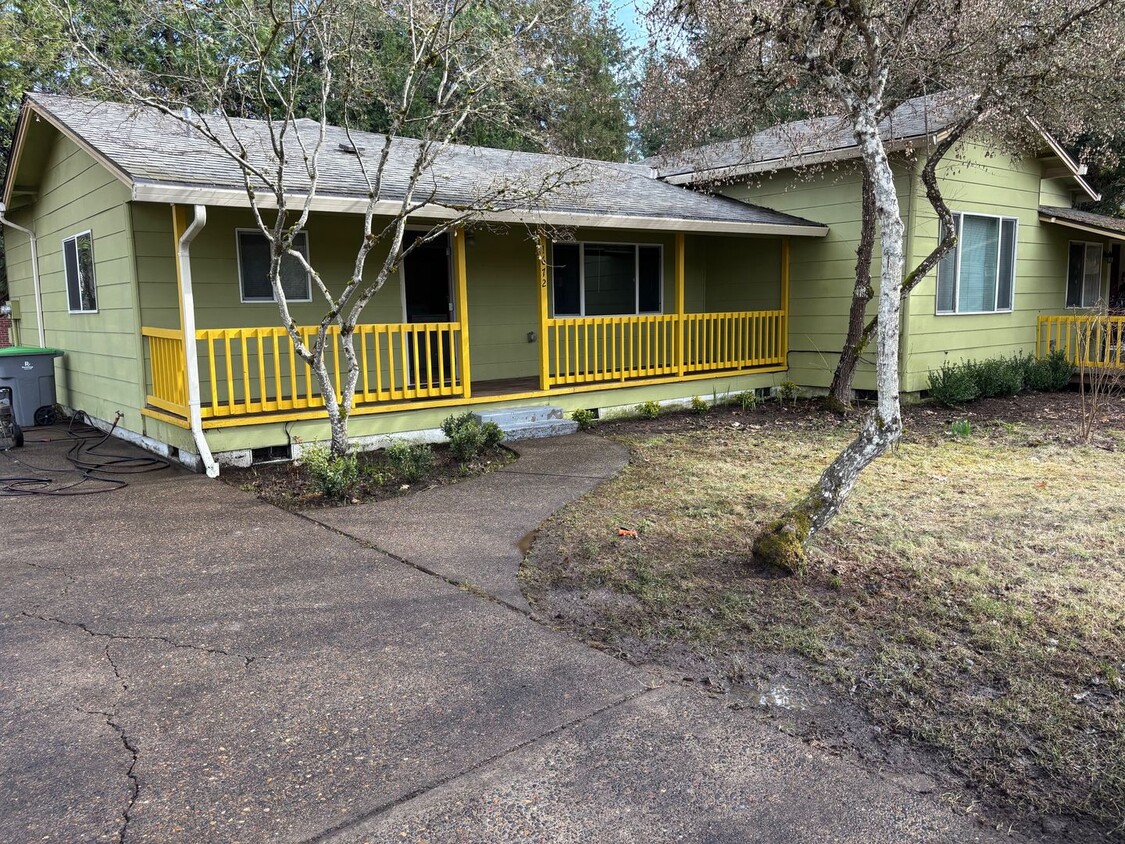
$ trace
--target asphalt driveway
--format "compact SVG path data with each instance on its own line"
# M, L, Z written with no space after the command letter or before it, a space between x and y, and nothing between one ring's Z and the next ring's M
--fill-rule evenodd
M749 720L714 701L558 635L520 612L500 576L519 553L507 547L561 498L543 487L551 465L527 462L524 469L480 479L480 489L511 503L509 520L496 519L486 531L504 531L487 549L442 532L429 549L398 544L393 557L377 548L397 544L378 505L334 512L330 527L272 508L222 483L170 469L131 478L129 487L99 496L0 498L0 665L0 841L258 842L265 841L992 841L973 821L954 814L933 796L917 795ZM31 444L13 454L34 466L61 466L65 440ZM542 446L535 459L573 467L565 440ZM569 442L597 466L614 459L581 438ZM417 510L455 513L457 504L413 496ZM555 483L577 496L603 473L575 473L586 481ZM487 500L469 481L455 487L466 502ZM0 453L0 476L29 472Z

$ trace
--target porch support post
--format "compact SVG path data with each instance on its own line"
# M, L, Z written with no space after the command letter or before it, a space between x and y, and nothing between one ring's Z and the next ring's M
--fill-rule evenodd
M781 362L788 369L789 337L790 285L790 239L786 237L781 240L781 302L782 316L780 329L781 335L779 343Z
M550 387L550 376L549 357L550 347L548 333L549 329L548 324L549 315L548 304L548 276L547 272L548 246L547 235L541 230L538 235L537 251L538 271L539 336L540 382L540 389L546 392Z
M458 317L460 333L460 372L464 398L471 398L471 382L469 330L467 291L467 271L465 231L463 226L456 226L453 232L453 259L455 282L455 305Z
M685 237L683 232L676 232L675 237L675 301L676 315L675 328L676 356L675 360L678 377L683 377L686 371L685 348Z

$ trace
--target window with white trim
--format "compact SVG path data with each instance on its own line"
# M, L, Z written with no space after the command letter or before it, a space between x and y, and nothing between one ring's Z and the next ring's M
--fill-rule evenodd
M270 241L257 229L238 229L237 234L238 261L242 303L274 302L273 291L269 276L271 257ZM282 257L280 271L282 289L288 302L311 301L310 276L298 258L287 254ZM307 233L302 231L294 235L293 246L308 262L309 256Z
M938 314L993 313L1011 311L1013 306L1018 220L1014 218L956 212L954 220L958 238L957 246L944 256L938 267L936 310Z
M662 247L657 244L619 244L578 242L553 244L552 266L553 274L553 313L555 317L654 314L662 313L663 268Z
M91 231L86 231L63 240L64 269L68 299L68 309L70 313L97 313L95 270L95 266Z
M1103 255L1103 244L1071 241L1069 245L1066 302L1066 308L1091 308L1096 306L1101 298Z

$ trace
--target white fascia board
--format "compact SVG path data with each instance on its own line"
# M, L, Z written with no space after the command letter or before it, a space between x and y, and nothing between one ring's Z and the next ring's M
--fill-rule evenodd
M1118 240L1125 242L1125 233L1121 233L1082 224L1056 217L1049 214L1040 213L1039 218L1041 222L1065 227L1111 239Z
M1053 136L1037 121L1028 115L1027 119L1043 138L1056 157L1063 162L1064 166L1069 170L1072 176L1086 194L1095 202L1101 201L1102 195L1089 184L1084 177L1087 173L1085 166L1079 165Z
M511 210L472 212L470 218L502 223L683 232L811 237L825 237L829 230L827 226L704 220L684 218L512 209ZM149 183L135 183L132 192L132 199L139 202L196 204L223 207L250 207L249 199L243 190ZM322 195L314 197L310 210L337 213L363 214L369 205L365 198ZM413 212L412 217L424 219L448 220L463 216L465 212L439 205L426 205ZM379 216L393 216L401 212L401 202L389 200L375 202L374 213ZM277 207L272 198L264 194L259 197L259 208ZM291 197L290 202L294 208L304 201L304 196Z

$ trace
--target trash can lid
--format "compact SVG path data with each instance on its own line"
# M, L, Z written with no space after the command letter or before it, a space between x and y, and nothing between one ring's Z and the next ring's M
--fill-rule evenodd
M62 351L57 349L40 347L19 346L14 347L0 348L0 356L23 357L28 357L38 355L49 355L53 357L58 357L63 355Z

